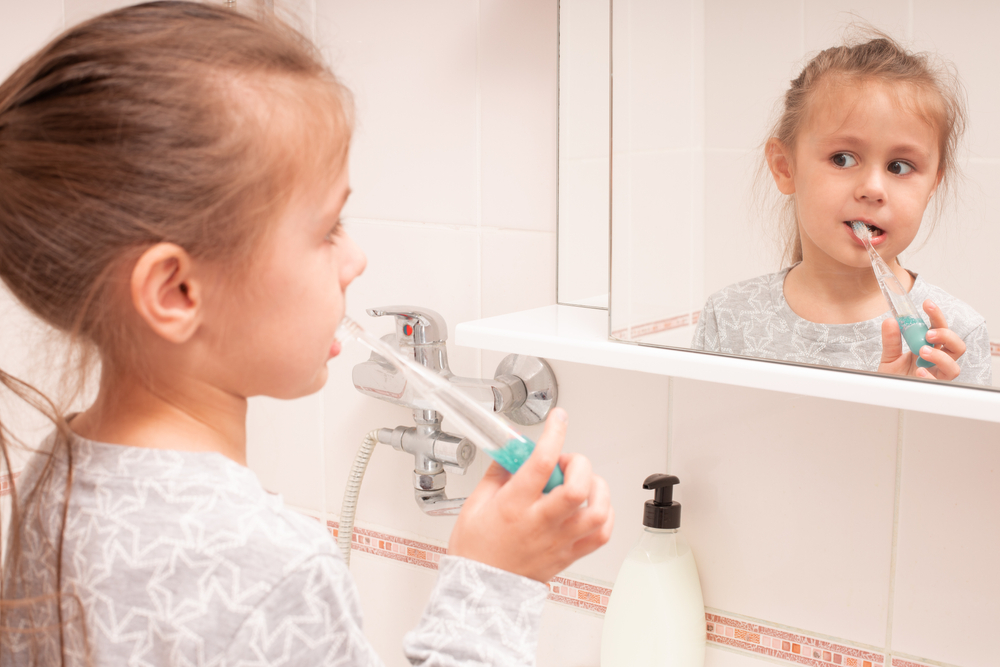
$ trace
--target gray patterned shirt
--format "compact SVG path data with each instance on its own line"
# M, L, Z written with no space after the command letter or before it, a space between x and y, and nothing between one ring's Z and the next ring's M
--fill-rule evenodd
M79 439L75 441L72 487L62 546L63 618L82 617L86 628L84 641L79 623L69 623L65 641L71 664L150 666L371 666L382 664L363 635L358 597L348 570L329 534L314 520L284 507L280 497L265 492L252 472L219 454L167 451L103 444ZM405 636L402 650L413 665L454 667L534 664L540 615L548 589L544 584L460 557L442 557L438 582L417 628ZM23 597L52 590L66 466L57 456L57 481L22 534L22 547L33 570L21 580L5 582ZM0 664L26 665L30 649L26 635L0 646ZM33 605L34 624L57 621L51 607ZM37 455L18 484L27 489L45 456ZM6 612L6 624L27 625L27 607ZM40 664L55 664L56 644L42 648ZM84 643L89 644L90 663L85 660Z
M873 319L851 324L821 324L802 319L788 306L783 293L783 284L790 267L781 271L733 284L711 295L703 308L692 341L692 348L739 355L870 371L877 371L881 356L881 322L891 315L889 311ZM925 281L918 274L909 295L918 308L928 298L932 299L947 317L949 328L965 340L967 351L958 361L961 371L955 382L992 386L992 370L990 344L984 318L967 304Z

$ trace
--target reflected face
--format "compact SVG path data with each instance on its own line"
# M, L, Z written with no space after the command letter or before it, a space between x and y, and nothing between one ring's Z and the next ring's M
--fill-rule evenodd
M872 233L872 243L887 262L891 262L915 239L927 205L940 181L938 135L936 128L918 113L918 90L899 84L870 83L858 85L830 83L816 92L807 118L796 138L796 144L789 167L791 174L789 195L794 192L804 262L860 268L869 267L867 253L849 224L856 219L866 223Z

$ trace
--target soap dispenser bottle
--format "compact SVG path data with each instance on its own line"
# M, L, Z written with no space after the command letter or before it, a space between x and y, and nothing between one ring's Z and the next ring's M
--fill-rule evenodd
M672 500L673 486L680 482L676 476L655 473L644 480L643 488L654 490L654 499L645 503L643 534L622 565L613 588L605 616L601 648L601 667L703 667L705 657L706 623L703 599L697 569L692 552L679 531L681 506Z

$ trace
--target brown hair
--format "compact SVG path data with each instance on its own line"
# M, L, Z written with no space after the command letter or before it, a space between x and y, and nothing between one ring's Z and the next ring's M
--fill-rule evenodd
M257 20L220 7L190 2L155 2L112 11L70 29L20 66L0 87L0 278L26 308L82 346L81 370L96 359L142 373L141 356L134 347L127 284L132 265L145 249L159 242L174 242L196 258L232 264L236 274L248 265L270 226L303 178L333 178L343 167L352 131L350 98L305 38L273 17ZM15 584L26 570L18 540L40 492L53 484L56 455L51 455L33 489L14 490L9 545L0 582L0 646L15 636L36 636L32 659L45 663L44 634L56 632L61 656L65 648L58 570L60 546L54 548L55 583L44 590ZM53 453L70 457L70 431L55 404L31 387L0 371L1 385L44 412L58 427ZM0 470L12 471L9 445L18 444L5 416L0 427ZM47 599L55 614L26 615L17 611ZM65 481L66 501L72 478L71 460Z
M890 37L874 29L868 28L863 31L869 37L866 41L826 49L813 57L785 93L780 114L768 136L779 141L789 150L794 150L798 132L808 117L811 102L823 85L828 85L835 76L840 84L859 85L870 83L892 84L913 86L919 95L916 111L937 129L939 140L939 173L943 174L941 186L946 194L958 174L956 154L966 121L963 89L957 75L949 64L928 53L911 53ZM789 264L801 261L802 252L794 206L794 197L788 197L783 202L785 230L783 260ZM758 172L757 185L770 177L765 161ZM936 204L939 210L944 197L938 197Z

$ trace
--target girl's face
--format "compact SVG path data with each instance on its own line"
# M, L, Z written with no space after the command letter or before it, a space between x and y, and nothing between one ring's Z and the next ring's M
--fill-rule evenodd
M941 179L937 129L912 110L918 108L917 91L909 86L875 83L848 86L831 83L816 91L807 119L797 135L795 149L787 163L784 174L771 163L777 184L784 194L794 194L804 262L868 269L870 263L864 246L851 229L850 222L858 219L869 225L874 245L884 259L890 262L914 240L928 203Z
M327 379L327 362L340 351L334 334L345 313L345 289L366 267L366 257L340 226L340 213L350 193L346 165L334 183L304 188L290 203L284 213L262 240L264 246L245 285L226 307L227 349L221 350L227 367L233 369L232 392L245 396L266 395L281 398L294 398L320 390Z

